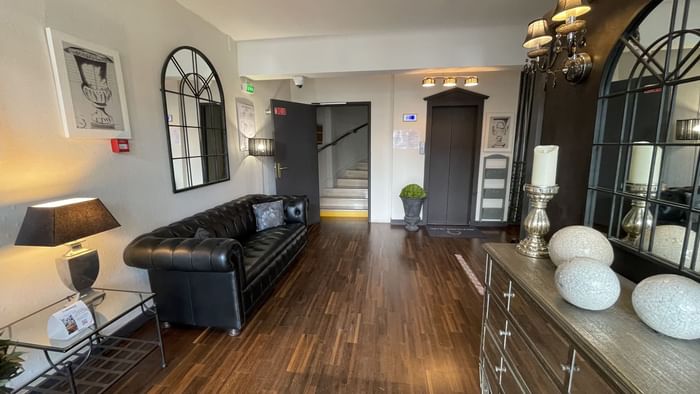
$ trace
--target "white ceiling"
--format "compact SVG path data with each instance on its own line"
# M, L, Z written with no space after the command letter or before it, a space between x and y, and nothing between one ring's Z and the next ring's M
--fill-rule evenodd
M181 4L238 41L249 40L317 36L400 32L410 30L426 30L486 26L523 25L523 33L529 21L542 15L556 4L555 0L276 0L176 0Z

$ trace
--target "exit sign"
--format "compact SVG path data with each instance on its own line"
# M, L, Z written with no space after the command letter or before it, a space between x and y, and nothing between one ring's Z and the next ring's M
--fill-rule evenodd
M250 83L246 83L245 88L246 93L250 94L254 94L255 90L254 85Z

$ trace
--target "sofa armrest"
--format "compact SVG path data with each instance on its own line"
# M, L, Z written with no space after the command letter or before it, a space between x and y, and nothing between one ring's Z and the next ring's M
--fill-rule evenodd
M301 223L307 226L308 222L308 198L305 196L280 196L283 200L285 215L285 219L286 223Z
M137 238L126 247L123 257L126 264L133 267L146 269L191 272L236 272L244 284L243 250L242 246L237 240L228 238L209 238L205 239L187 238L164 238L148 235Z

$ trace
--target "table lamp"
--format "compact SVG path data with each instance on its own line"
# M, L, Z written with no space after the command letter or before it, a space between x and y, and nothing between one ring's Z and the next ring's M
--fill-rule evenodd
M85 238L121 226L98 198L72 198L28 207L15 243L19 246L37 246L52 247L65 245L71 248L62 257L57 259L56 264L60 278L67 287L80 294L80 299L87 304L100 301L104 295L102 291L96 291L91 288L99 274L99 260L97 250L84 248L82 244Z

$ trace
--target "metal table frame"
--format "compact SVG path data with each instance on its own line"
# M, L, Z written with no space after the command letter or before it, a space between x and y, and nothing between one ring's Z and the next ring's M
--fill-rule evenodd
M76 394L80 392L103 393L158 347L161 358L161 368L166 368L166 363L159 318L155 303L149 306L146 303L153 302L154 294L120 290L104 289L95 289L116 292L137 293L144 296L141 302L125 309L111 320L88 335L63 348L10 340L12 346L41 350L50 366L28 382L12 391L12 393L63 393L68 392ZM108 328L135 309L140 309L142 313L156 324L156 338L148 340L122 337L111 335L105 335L101 332ZM70 296L35 312L4 327L0 331L8 330L12 338L12 326L18 322L46 309L73 298ZM50 352L66 354L71 353L59 361L53 361Z

